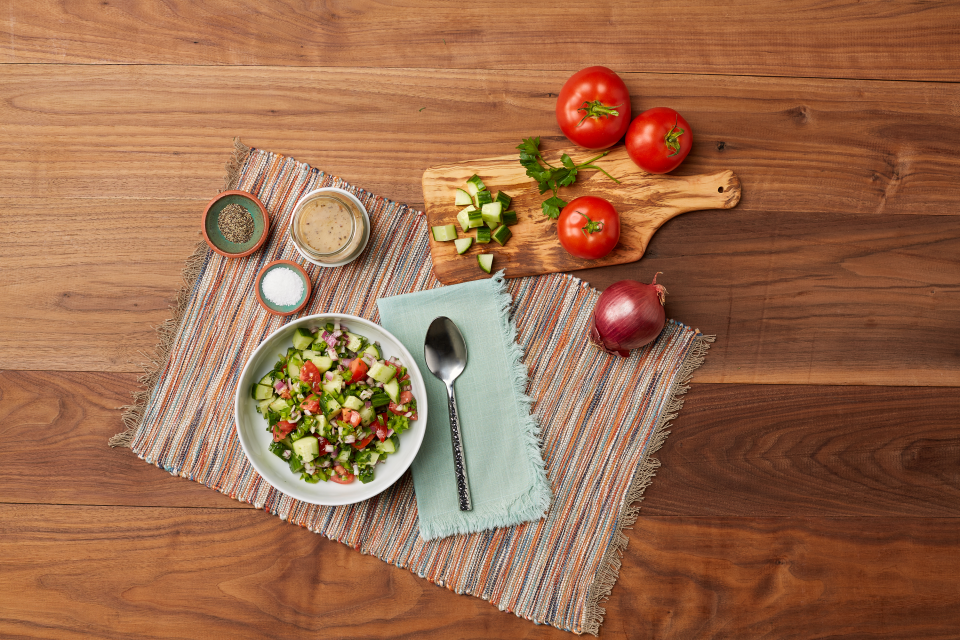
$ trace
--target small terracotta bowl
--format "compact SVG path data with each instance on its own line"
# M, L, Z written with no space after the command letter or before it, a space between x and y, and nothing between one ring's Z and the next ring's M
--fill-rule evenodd
M204 238L213 251L228 258L235 258L247 256L258 250L266 240L269 230L270 222L268 213L262 203L253 195L243 191L234 190L222 192L209 202L203 214L202 227ZM254 232L248 241L244 243L234 243L226 239L220 230L218 224L218 218L222 209L228 205L234 203L243 206L251 215L254 221Z
M257 276L255 283L255 289L258 301L265 310L273 315L286 316L294 314L302 310L306 305L310 297L312 290L310 278L301 266L289 260L276 260L264 266ZM262 290L262 281L268 272L281 266L290 268L300 276L304 286L304 293L300 301L291 305L277 305L267 299Z

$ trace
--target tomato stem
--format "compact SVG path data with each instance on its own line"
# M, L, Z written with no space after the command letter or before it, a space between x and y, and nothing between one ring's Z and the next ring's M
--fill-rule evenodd
M680 150L680 145L678 140L679 136L684 134L684 129L679 127L678 126L678 115L675 119L675 123L663 138L668 149L673 151L666 157L672 157L679 154ZM679 130L675 133L674 133L675 129Z
M604 226L604 222L602 221L595 222L585 213L581 211L576 211L588 221L582 228L584 235L595 233L603 230Z
M601 103L599 99L594 101L586 101L576 110L584 112L584 115L576 126L578 127L589 117L599 118L603 117L616 116L620 115L617 109L623 105L608 106Z

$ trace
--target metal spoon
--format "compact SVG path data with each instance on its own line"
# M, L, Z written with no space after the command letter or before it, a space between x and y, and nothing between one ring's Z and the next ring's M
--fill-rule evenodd
M447 391L449 416L458 494L459 507L461 511L471 511L472 507L466 468L461 430L453 384L455 380L463 371L467 363L467 348L463 337L457 325L447 317L442 316L434 319L427 331L424 347L424 355L426 363L432 374L444 383Z

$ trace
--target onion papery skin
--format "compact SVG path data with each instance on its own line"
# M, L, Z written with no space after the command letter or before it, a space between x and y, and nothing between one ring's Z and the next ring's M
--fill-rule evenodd
M664 306L666 290L663 286L656 284L656 274L651 283L647 284L631 280L618 281L606 289L601 295L594 310L590 335L590 341L608 353L629 357L629 351L653 342L661 332L665 324L665 315Z

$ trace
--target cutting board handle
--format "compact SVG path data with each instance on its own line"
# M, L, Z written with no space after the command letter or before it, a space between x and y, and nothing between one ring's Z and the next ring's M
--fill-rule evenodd
M677 178L683 181L682 189L678 189L678 193L672 195L669 203L679 209L671 216L686 212L711 209L729 209L735 206L739 202L741 195L741 184L738 177L729 169L715 173L690 176L678 176Z

